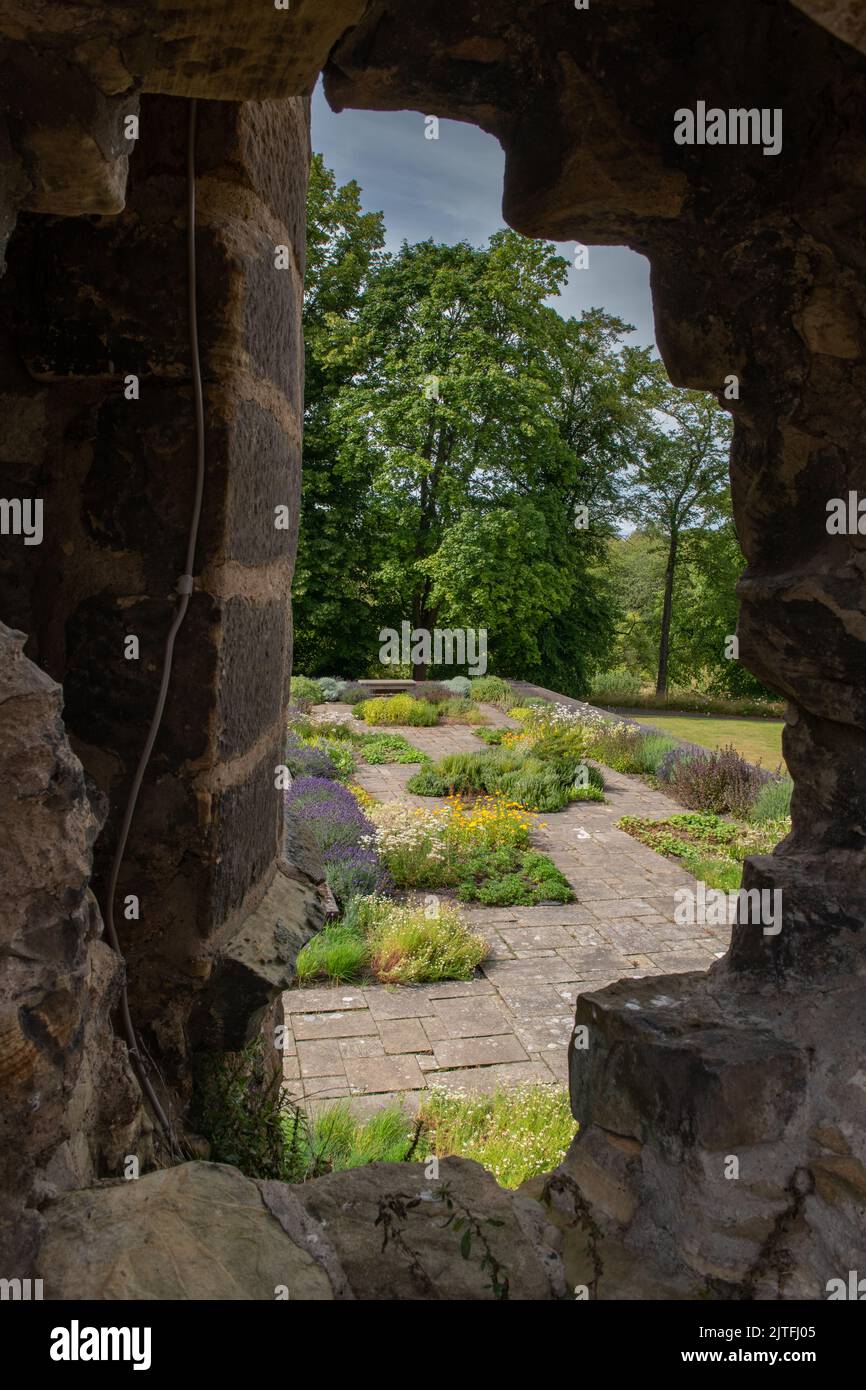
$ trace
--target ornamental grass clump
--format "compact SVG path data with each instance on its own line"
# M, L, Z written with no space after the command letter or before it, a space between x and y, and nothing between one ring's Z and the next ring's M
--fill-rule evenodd
M634 754L636 770L643 775L653 777L657 776L659 768L666 756L678 747L677 741L665 735L648 735L637 744Z
M790 777L775 775L761 787L750 813L750 820L760 824L781 821L790 816L791 799L793 790L793 781Z
M432 905L414 902L398 904L384 896L375 894L351 899L341 922L328 926L299 952L296 969L299 982L306 983L323 977L341 983L351 983L368 976L388 985L470 979L489 949L481 936L467 926L457 906L437 902Z
M445 980L468 980L486 955L489 948L483 938L467 926L458 908L441 902L430 906L414 904L397 905L385 898L367 897L356 902L356 921L369 940L370 969L380 982L407 984Z

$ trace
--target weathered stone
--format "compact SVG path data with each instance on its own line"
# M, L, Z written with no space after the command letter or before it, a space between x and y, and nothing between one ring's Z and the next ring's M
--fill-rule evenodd
M572 1103L575 1117L584 1126L591 1120L609 1130L646 1143L650 1136L670 1147L672 1160L691 1144L709 1149L730 1148L778 1139L800 1103L808 1072L800 1050L763 1028L703 1020L696 1009L684 1007L682 976L620 982L600 994L586 994L578 999L575 1023L588 1029L588 1047L569 1046Z
M554 1234L530 1200L502 1190L480 1165L460 1157L440 1161L438 1181L426 1179L423 1164L372 1164L349 1173L332 1174L291 1190L318 1228L324 1229L357 1299L485 1300L493 1298L490 1273L481 1267L486 1248L501 1265L500 1284L507 1278L509 1300L545 1300L564 1296L565 1290ZM474 1222L469 1257L460 1256L460 1236L444 1224L451 1211ZM453 1207L446 1206L445 1188Z
M526 1053L515 1035L508 1033L494 1037L455 1038L435 1043L433 1049L437 1065L441 1068L452 1068L473 1067L527 1061Z
M92 844L100 822L88 798L82 766L69 747L61 719L61 689L23 655L24 635L0 625L0 780L6 793L0 806L0 874L4 886L0 916L0 947L5 962L0 983L0 1067L4 1104L0 1117L0 1251L18 1270L39 1224L35 1212L22 1214L27 1204L51 1193L83 1185L118 1162L119 1152L137 1150L145 1163L151 1155L139 1093L110 1022L124 976L120 960L101 939L100 913L88 887Z
M325 910L318 890L286 872L279 862L269 888L255 910L223 941L217 939L215 955L205 977L207 982L194 1008L189 1025L191 1044L198 1050L238 1050L248 1038L251 1018L291 984L298 952L325 922Z
M274 1300L286 1288L290 1300L331 1300L336 1296L326 1269L287 1230L290 1221L275 1219L256 1184L231 1167L209 1163L188 1163L130 1181L72 1194L46 1209L46 1230L37 1268L47 1299L154 1300Z

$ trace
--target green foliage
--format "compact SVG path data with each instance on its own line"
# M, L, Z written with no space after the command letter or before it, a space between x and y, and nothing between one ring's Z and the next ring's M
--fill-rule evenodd
M440 1157L457 1155L473 1159L490 1171L501 1186L513 1189L532 1177L553 1171L562 1161L576 1131L566 1090L560 1086L536 1085L505 1089L499 1088L491 1095L459 1095L436 1088L422 1098L419 1119L423 1128L419 1158L433 1152Z
M590 743L589 751L592 757L612 769L619 772L637 774L642 771L641 753L644 737L638 730L624 724L603 725L593 736Z
M361 1121L353 1114L348 1101L339 1101L320 1110L312 1124L310 1147L316 1169L323 1172L348 1170L374 1162L406 1162L421 1158L426 1151L426 1145L419 1147L420 1129L418 1123L412 1123L401 1105L391 1104L376 1111L367 1121Z
M657 852L676 859L697 879L702 880L710 887L726 891L736 890L740 886L743 860L749 855L769 854L790 826L785 820L768 821L759 826L725 818L710 812L694 812L674 815L662 820L625 816L618 821L619 827Z
M536 905L547 903L565 903L574 901L574 893L566 878L547 857L534 851L514 851L504 849L468 858L465 867L465 876L457 886L458 897L464 901L478 901L487 906Z
M301 675L293 675L290 684L290 693L292 701L304 701L316 704L322 703L323 699L322 689L318 681Z
M643 678L640 673L645 667L643 660L637 670L623 667L612 670L596 673L592 680L587 698L592 704L628 707L633 700L640 697L643 686Z
M381 896L354 897L347 907L341 922L328 926L303 947L297 959L297 978L302 984L325 978L337 983L352 983L368 975L383 983L414 983L469 979L487 953L486 942L466 925L458 909L442 902L436 914L429 916L423 904L399 904Z
M498 728L485 728L479 727L474 730L477 737L490 746L499 746L502 742L503 737L505 730Z
M484 676L472 680L470 687L471 698L476 701L500 704L504 705L510 693L510 688L507 682L498 676Z
M463 1095L435 1088L422 1095L416 1121L411 1120L400 1104L385 1106L364 1123L355 1117L348 1102L341 1100L323 1108L312 1121L310 1149L315 1171L341 1171L374 1162L423 1162L429 1157L463 1156L483 1165L502 1187L515 1188L530 1178L552 1171L563 1159L576 1131L566 1090L555 1085L536 1084L514 1088L499 1088L491 1095Z
M793 789L793 780L789 777L780 777L767 781L762 787L750 812L750 818L753 822L762 823L781 820L790 816L790 808Z
M412 904L399 905L382 898L369 897L356 902L357 921L369 937L371 966L377 979L385 983L407 984L454 979L468 980L489 951L484 940L466 925L458 909L445 903L439 903L435 915L428 915L426 907Z
M352 983L361 979L369 958L368 944L362 932L351 922L339 922L326 926L301 949L296 960L296 973L298 981L303 984L326 977L336 983Z
M402 694L389 697L383 697L365 701L363 706L356 706L356 713L363 708L363 720L370 725L389 725L432 726L438 722L437 706L427 701L415 699L409 695Z
M248 1176L296 1183L308 1175L310 1168L305 1148L306 1120L302 1113L290 1103L285 1093L278 1056L276 1066L271 1066L260 1038L239 1052L210 1055L197 1059L195 1096L192 1118L196 1128L210 1143L212 1161L234 1165Z
M580 800L604 801L603 780L600 772L582 762L585 739L570 731L566 734L552 734L529 751L496 747L487 752L450 754L431 767L422 769L409 780L406 788L414 794L432 796L498 794L531 811L547 812L561 810L571 801ZM588 787L579 786L579 766L587 766Z
M355 741L360 748L364 759L368 764L377 765L389 763L400 764L427 764L430 760L429 755L410 744L402 735L389 733L355 735Z
M663 735L648 735L638 742L634 751L634 763L636 772L649 776L655 776L662 761L671 751L679 747L677 740L669 738Z
M382 217L363 213L357 185L339 187L317 156L311 173L306 317L307 364L303 506L295 596L298 659L314 671L337 669L360 674L376 666L379 630L410 617L414 627L485 627L500 666L524 677L547 675L557 688L578 693L613 634L613 607L606 585L590 574L618 512L620 489L637 440L647 356L623 344L629 326L596 310L565 320L548 303L567 283L568 264L549 243L498 231L484 248L426 242L384 255ZM591 527L575 528L577 506L591 511Z

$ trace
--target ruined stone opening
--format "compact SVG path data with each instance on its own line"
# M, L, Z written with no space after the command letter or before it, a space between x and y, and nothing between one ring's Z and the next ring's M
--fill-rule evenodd
M60 724L60 696L41 673L63 683L64 718L85 769L116 804L96 845L96 886L151 702L156 664L117 659L131 625L158 646L164 637L191 489L188 369L182 303L183 114L186 96L203 97L199 163L201 329L206 361L209 476L196 588L127 871L147 909L128 938L135 1005L174 1084L189 1089L189 1020L211 1047L229 1044L274 991L321 907L311 875L279 866L280 811L270 772L280 759L291 642L285 618L295 536L261 524L282 503L297 515L302 384L299 340L307 93L320 67L335 106L412 109L477 122L506 146L506 220L531 236L629 244L651 259L660 350L674 382L716 392L730 370L743 381L731 465L735 511L749 569L742 583L741 659L790 701L784 753L795 780L792 835L776 854L748 865L744 884L784 891L784 930L771 940L737 927L730 956L706 977L672 976L664 992L629 980L577 1003L599 1046L572 1067L572 1098L583 1132L566 1168L616 1258L608 1293L641 1286L635 1267L664 1271L668 1289L737 1297L820 1297L828 1279L854 1267L863 1225L865 1098L853 1040L862 1017L863 547L859 530L835 537L826 528L826 499L857 493L862 382L862 201L858 181L866 73L857 31L819 2L669 6L663 25L654 5L584 13L503 2L484 17L423 2L406 13L387 4L345 3L318 20L301 5L304 39L280 60L271 27L240 33L230 62L225 29L189 41L157 32L158 20L98 16L113 45L87 25L73 56L63 35L9 29L8 73L29 76L51 119L7 102L5 231L17 217L2 287L5 494L41 494L64 523L32 566L4 548L4 622L27 635L29 665L8 637L7 782L15 791L7 936L14 965L4 1003L15 1110L5 1120L15 1248L31 1257L43 1229L36 1204L118 1166L146 1129L121 1047L107 1023L119 983L88 887L97 820ZM785 113L782 155L673 143L671 113L701 101L724 110L754 106ZM121 375L148 382L146 422L122 404ZM18 1114L36 1088L47 1099L23 1148ZM734 1151L749 1170L745 1190L720 1180L720 1163ZM122 129L131 102L142 125L128 174ZM267 272L275 243L289 248L288 272L277 284Z

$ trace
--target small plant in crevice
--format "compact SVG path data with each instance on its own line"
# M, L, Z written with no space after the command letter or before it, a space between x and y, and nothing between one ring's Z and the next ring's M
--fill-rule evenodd
M306 1115L287 1097L279 1063L275 1065L267 1058L263 1039L257 1039L240 1051L201 1056L196 1060L196 1085L191 1121L211 1146L211 1161L233 1165L247 1176L291 1182L301 1181L310 1174Z
M504 1266L492 1250L485 1227L504 1227L504 1222L492 1217L479 1218L463 1203L455 1202L448 1183L422 1197L403 1193L393 1193L379 1199L378 1210L374 1225L381 1226L383 1235L382 1253L391 1245L400 1250L419 1282L430 1295L435 1295L435 1283L423 1268L416 1252L411 1249L404 1237L412 1215L422 1215L429 1221L444 1213L436 1210L441 1202L447 1214L439 1228L452 1230L459 1239L460 1255L468 1261L473 1255L473 1239L480 1248L480 1268L488 1277L488 1286L495 1300L508 1300L510 1281Z

